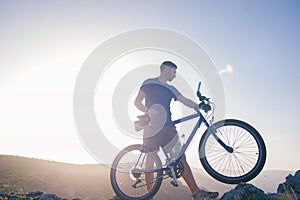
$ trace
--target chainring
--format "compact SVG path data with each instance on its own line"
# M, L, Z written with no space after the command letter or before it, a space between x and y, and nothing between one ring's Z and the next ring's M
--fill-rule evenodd
M178 178L182 177L182 176L184 173L184 166L182 162L180 161L174 168L174 173L175 171L176 178ZM168 172L169 177L173 178L171 171Z

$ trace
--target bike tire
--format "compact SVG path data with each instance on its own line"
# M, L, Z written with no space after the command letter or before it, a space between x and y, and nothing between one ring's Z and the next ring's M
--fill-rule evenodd
M153 168L162 168L162 164L160 159L156 152L146 153L141 151L142 145L137 144L133 145L127 147L120 151L120 152L116 157L113 162L110 173L110 178L112 187L117 196L125 200L147 200L152 198L156 194L160 187L162 182L162 178L163 172L162 170L155 172L153 176L153 185L149 192L145 185L142 184L146 184L145 179L142 179L141 185L137 185L139 188L134 188L133 186L137 179L133 176L132 169L137 168L136 165L141 165L141 168L146 168L143 163L146 158L142 156L150 156L151 159L153 159L155 166L154 164ZM145 174L140 173L139 177L145 177ZM141 158L143 162L138 163Z
M262 170L266 160L266 147L264 141L258 131L253 127L247 123L239 120L231 119L227 119L215 123L208 129L205 132L201 138L199 146L199 155L201 163L208 174L217 180L224 183L231 184L237 184L241 182L248 182L257 176ZM231 153L226 151L218 142L210 131L215 131L216 134L224 143L233 148L233 152Z

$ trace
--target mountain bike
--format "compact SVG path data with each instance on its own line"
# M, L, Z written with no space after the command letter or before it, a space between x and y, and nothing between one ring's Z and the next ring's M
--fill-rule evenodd
M237 184L241 182L248 182L257 176L262 170L266 160L266 149L264 141L257 130L246 122L234 119L227 119L219 121L215 123L213 121L214 117L215 105L209 98L201 95L200 90L201 81L198 86L197 93L200 103L197 110L195 108L196 113L174 121L173 124L181 123L198 117L198 119L190 135L175 158L172 156L172 152L168 152L164 147L160 147L165 159L161 159L157 152L151 152L146 149L145 145L139 144L132 145L125 148L116 156L111 167L110 176L111 184L117 196L125 200L139 200L152 198L157 192L162 184L162 180L169 177L172 179L171 184L178 187L178 179L184 174L184 167L180 160L190 144L200 126L204 124L206 128L200 140L198 152L201 163L206 172L218 181L229 184ZM152 161L150 166L145 163L147 159ZM146 174L151 174L150 178Z

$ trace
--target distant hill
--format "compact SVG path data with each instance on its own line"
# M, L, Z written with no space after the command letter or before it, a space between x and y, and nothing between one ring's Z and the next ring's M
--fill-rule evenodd
M0 192L3 192L19 190L24 190L25 192L36 191L38 190L47 193L54 193L61 197L70 199L72 198L79 197L83 199L106 199L112 196L113 192L108 181L109 179L109 168L103 165L75 165L42 160L36 159L12 156L0 156Z
M114 195L113 189L111 188L109 175L110 168L104 165L96 164L98 165L76 165L43 160L38 159L4 155L0 155L0 193L5 193L9 191L16 191L20 190L26 192L37 191L41 191L45 193L52 193L62 198L72 199L73 198L78 198L92 200L106 200ZM168 199L172 197L183 199L191 199L191 196L187 187L180 184L179 188L174 188L169 182L172 179L168 179L169 181L164 181L163 185L157 195L157 199Z
M109 174L110 168L104 165L99 164L95 165L76 165L23 157L14 156L0 155L0 193L11 191L23 190L24 192L39 191L46 193L52 193L56 194L60 197L69 199L76 198L95 200L105 200L112 197L114 194L110 184ZM287 171L264 171L255 179L251 183L262 189L266 192L276 192L278 184L284 181L286 176L293 172ZM182 179L180 179L180 185L177 189L170 184L171 179L165 179L163 184L156 197L156 199L183 199L187 200L192 199L189 190ZM199 185L207 189L217 191L221 194L235 187L234 185L229 185L221 183L208 176L203 170L197 169L192 169Z

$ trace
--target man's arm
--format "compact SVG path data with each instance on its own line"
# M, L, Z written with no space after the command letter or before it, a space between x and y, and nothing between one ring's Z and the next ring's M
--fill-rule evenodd
M143 101L145 97L145 93L140 89L136 98L134 102L134 105L141 111L145 113L146 113L150 110L141 102Z
M185 105L186 106L192 108L197 108L198 106L198 104L191 100L187 98L182 95L181 95L177 97L178 101L179 101Z
M141 102L143 101L145 97L145 93L140 89L136 98L134 102L134 104L138 109L146 114L147 114L152 118L157 115L160 113L156 110L152 108L148 108Z

